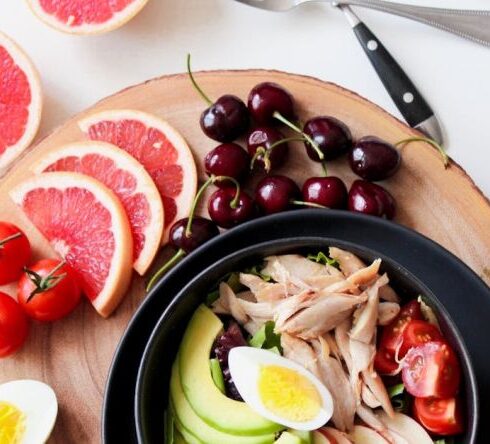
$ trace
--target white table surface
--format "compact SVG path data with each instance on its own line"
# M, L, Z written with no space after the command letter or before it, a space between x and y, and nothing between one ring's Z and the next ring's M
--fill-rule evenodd
M309 4L288 13L269 13L237 4L231 0L151 0L141 13L124 27L105 35L85 37L66 35L51 29L36 19L22 0L0 0L0 30L14 38L30 55L40 71L46 99L40 135L44 135L72 115L98 100L123 88L163 74L183 71L185 54L191 51L195 69L209 69L270 68L310 75L337 83L355 91L373 101L398 117L398 112L385 91L341 13L327 5ZM419 88L438 115L444 127L449 154L463 166L486 195L490 197L490 49L418 23L372 11L356 9L360 16L385 44ZM490 9L490 0L418 0L420 5Z

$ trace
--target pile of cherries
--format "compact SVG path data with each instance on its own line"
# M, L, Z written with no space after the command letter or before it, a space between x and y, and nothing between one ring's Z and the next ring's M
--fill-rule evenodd
M200 125L206 136L221 143L209 152L204 159L205 170L209 177L197 194L190 217L176 222L170 232L170 245L177 249L177 253L150 281L149 287L179 258L219 234L218 227L230 228L262 214L272 214L300 206L342 209L392 219L395 214L395 199L385 188L372 182L389 178L399 169L401 159L399 151L392 145L374 136L368 136L354 141L348 127L342 121L330 116L320 116L309 119L301 128L296 122L294 100L291 94L278 84L267 82L256 85L249 93L247 105L235 95L223 95L212 103L193 78L188 59L188 72L193 85L209 106L201 114ZM289 177L270 173L287 163L290 149L289 143L293 141L303 141L307 156L313 161L322 162L326 172L325 162L346 155L352 171L362 179L354 181L349 190L341 178L335 176L311 177L304 182L302 189ZM209 198L208 209L210 219L194 216L194 210L203 192L212 183L218 188ZM253 197L241 188L243 183L254 173L265 174L257 184ZM246 135L246 150L236 143L236 139ZM283 131L284 127L291 129L294 135L286 137Z

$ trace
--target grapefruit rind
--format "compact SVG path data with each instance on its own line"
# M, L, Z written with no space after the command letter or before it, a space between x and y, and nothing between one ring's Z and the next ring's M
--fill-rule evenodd
M191 210L192 205L197 189L198 182L197 169L191 149L181 134L172 126L164 120L156 116L142 111L131 109L104 110L90 115L78 121L79 128L87 137L90 127L102 121L136 120L141 122L149 128L152 127L162 132L172 145L177 149L178 155L178 164L182 166L184 174L184 178L180 195L176 200L177 208L177 213L173 221L166 226L161 245L165 245L168 241L169 232L173 222L188 216Z
M164 211L159 192L151 177L140 163L125 151L110 143L97 141L76 142L61 146L49 152L38 162L33 165L32 171L37 174L41 174L50 166L61 159L72 156L79 158L89 154L95 154L112 160L118 168L126 171L136 179L137 185L132 194L140 193L145 196L150 210L150 218L144 232L145 238L145 243L139 255L133 263L133 267L140 276L144 275L151 265L159 250L164 228ZM127 215L130 222L131 218Z
M9 146L4 153L0 155L0 176L4 173L7 168L30 144L34 138L38 130L41 118L42 106L43 102L40 78L37 70L27 54L8 36L0 32L0 46L5 47L7 51L20 69L24 72L28 80L31 92L31 101L28 111L29 116L25 132L15 145Z
M124 9L114 14L111 19L103 23L88 23L78 26L72 26L59 20L52 15L45 12L39 3L39 0L27 0L28 5L35 15L42 21L49 26L59 31L66 33L80 35L89 35L106 33L122 26L128 22L133 18L141 11L148 1L149 0L135 0Z
M108 210L111 216L112 228L114 236L114 249L107 279L102 290L91 302L99 314L104 317L108 317L118 306L125 294L130 284L132 273L132 238L129 223L123 207L116 195L108 188L98 181L88 176L76 173L60 172L50 172L34 176L26 180L10 191L11 198L21 209L26 195L31 190L53 188L61 191L71 188L77 188L89 191L102 206ZM63 252L55 245L51 244L56 253L63 257ZM60 214L55 215L59 218Z

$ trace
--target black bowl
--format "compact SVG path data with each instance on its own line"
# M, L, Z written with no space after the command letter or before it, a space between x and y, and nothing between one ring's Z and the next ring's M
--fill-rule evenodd
M304 253L318 251L330 246L338 246L354 253L368 262L379 257L383 260L382 270L388 273L392 285L402 297L413 298L420 294L425 295L436 312L445 337L454 348L459 356L464 375L462 392L466 401L466 433L456 442L461 443L476 443L479 405L476 380L470 360L469 354L459 331L439 299L427 286L406 269L393 260L378 252L360 245L328 237L298 237L268 241L245 248L223 258L194 277L176 296L160 318L147 345L139 368L134 403L135 420L138 439L141 444L163 442L164 436L164 428L163 413L167 407L170 370L183 333L191 316L215 282L228 272L242 269L255 264L267 255L294 252Z

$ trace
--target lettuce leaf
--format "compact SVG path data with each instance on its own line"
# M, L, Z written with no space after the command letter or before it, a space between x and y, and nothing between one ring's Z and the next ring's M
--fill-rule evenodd
M316 254L308 254L307 259L311 260L317 263L323 264L324 265L328 265L332 266L336 268L339 268L339 264L337 260L331 258L326 254L320 251L315 255Z

